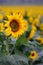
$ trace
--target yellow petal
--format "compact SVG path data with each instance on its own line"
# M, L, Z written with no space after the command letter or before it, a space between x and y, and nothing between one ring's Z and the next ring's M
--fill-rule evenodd
M9 36L11 33L11 29L9 28L5 30L7 36Z

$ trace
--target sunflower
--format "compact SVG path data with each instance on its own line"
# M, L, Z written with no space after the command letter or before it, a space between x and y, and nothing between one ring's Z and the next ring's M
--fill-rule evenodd
M0 22L0 32L3 32L4 27L2 22L1 24Z
M28 40L31 40L34 36L36 32L36 30L37 30L35 26L33 24L32 29L28 38Z
M40 30L43 30L43 22L40 26Z
M43 44L43 38L41 38L40 36L35 39L41 44Z
M38 55L39 54L35 51L31 51L30 55L30 59L34 60L37 59Z
M5 31L7 36L9 36L11 34L12 37L15 38L19 38L17 37L21 35L28 29L28 25L27 21L23 20L21 16L20 18L19 15L15 14L17 15L14 14L12 15L6 17L8 17L8 21L4 21L6 22L5 27L7 27L7 29Z
M36 26L38 26L39 25L40 15L39 16L35 18L32 24Z

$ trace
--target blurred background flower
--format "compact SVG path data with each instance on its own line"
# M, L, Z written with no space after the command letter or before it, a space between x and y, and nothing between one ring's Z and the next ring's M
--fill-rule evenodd
M31 51L30 54L30 59L35 60L38 58L38 53L35 51Z

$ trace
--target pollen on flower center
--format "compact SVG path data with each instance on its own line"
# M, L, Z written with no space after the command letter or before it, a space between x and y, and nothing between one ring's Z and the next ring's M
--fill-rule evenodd
M13 19L12 21L11 19L10 25L11 29L13 32L17 32L19 29L19 24L17 20Z

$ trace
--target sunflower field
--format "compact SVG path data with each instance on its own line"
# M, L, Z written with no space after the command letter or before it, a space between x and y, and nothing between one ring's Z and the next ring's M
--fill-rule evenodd
M38 6L34 7L30 6L31 7L13 7L15 6L11 7L5 7L1 6L0 9L0 65L43 65L43 6L41 7L36 7Z

